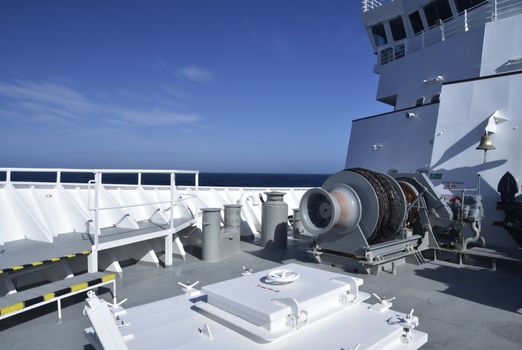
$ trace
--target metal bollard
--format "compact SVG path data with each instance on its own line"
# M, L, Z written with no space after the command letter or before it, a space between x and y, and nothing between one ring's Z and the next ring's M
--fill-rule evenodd
M261 238L263 247L270 248L287 248L288 224L288 205L283 200L285 193L281 192L264 192L267 196L267 200L263 203L262 208Z
M224 233L227 238L232 241L230 247L227 246L227 254L232 255L237 253L240 251L241 225L241 205L233 204L225 204L224 207Z
M203 215L202 220L202 259L205 261L218 261L220 257L221 228L221 208L202 208Z

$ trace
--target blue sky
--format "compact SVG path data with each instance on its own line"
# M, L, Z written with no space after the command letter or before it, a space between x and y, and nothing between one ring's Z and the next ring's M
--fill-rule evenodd
M361 22L359 1L351 0L308 1L304 0L282 0L91 1L41 1L5 0L0 2L0 166L69 167L168 168L223 172L328 173L343 169L352 119L386 111L390 108L375 101L377 77L372 71L375 59Z

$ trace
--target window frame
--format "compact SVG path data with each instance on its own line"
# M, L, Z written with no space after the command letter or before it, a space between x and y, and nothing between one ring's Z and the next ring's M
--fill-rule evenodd
M391 41L388 39L385 26L383 22L370 26L370 31L372 35L373 42L376 47L380 47L386 45ZM375 29L378 27L382 27L382 32L383 36L379 36L384 39L384 42L380 43L378 43L376 39L378 34Z
M428 26L430 29L435 27L440 26L441 23L444 23L452 19L453 19L453 13L451 10L451 6L449 2L449 0L433 0L430 2L422 7ZM443 2L445 2L449 11L450 16L444 19L441 17L438 5L439 5ZM426 10L432 8L436 17L434 24L430 24L430 19L432 16L427 15L429 14Z
M424 24L421 16L419 10L416 10L408 15L408 19L410 23L410 27L412 30L412 31L416 36L421 34L421 33L425 31ZM420 24L421 28L421 30L417 32L416 32L413 24L412 17L414 15L418 16L418 20Z
M467 10L470 11L470 9L473 10L479 7L488 3L488 0L476 0L479 1L478 3L470 6L469 7L463 6L462 10L459 10L459 1L464 1L462 0L456 0L454 1L455 5L455 8L460 16L461 15ZM474 0L468 0L471 2L476 1Z
M403 17L401 16L397 16L397 17L390 19L389 22L390 29L392 36L393 41L397 42L398 41L404 40L407 38L407 34L405 26ZM394 30L394 25L392 25L392 22L396 23L400 26L395 28L399 30L399 32L395 32ZM396 39L395 34L403 34L403 36Z

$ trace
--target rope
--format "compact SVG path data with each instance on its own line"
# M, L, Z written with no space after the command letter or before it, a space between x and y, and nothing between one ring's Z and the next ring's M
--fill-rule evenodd
M382 174L363 168L353 168L345 170L354 172L364 177L370 182L376 193L378 199L379 209L378 221L374 231L367 239L369 244L373 244L389 240L394 237L397 231L402 224L403 214L400 204L400 199L401 195L393 184L393 180Z

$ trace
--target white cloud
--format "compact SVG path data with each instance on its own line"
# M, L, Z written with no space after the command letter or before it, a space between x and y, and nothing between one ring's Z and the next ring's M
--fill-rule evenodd
M142 106L138 108L132 108L121 103L114 103L105 96L100 97L92 93L81 92L78 88L69 84L41 81L16 80L10 82L0 81L0 98L3 98L3 108L0 112L0 118L19 119L37 123L52 123L105 122L113 124L132 126L148 126L153 127L192 124L200 120L198 114L177 111L172 109L175 104L168 103L171 99L165 98L165 103L158 103L158 98L140 101Z
M11 83L0 82L0 95L10 98L15 101L24 101L45 104L49 106L55 106L60 108L64 108L69 111L79 111L84 112L93 110L95 107L84 95L67 85L48 82L44 82L21 80L17 80Z
M70 108L63 108L60 106L50 106L40 102L20 101L16 103L16 104L19 109L36 114L44 112L50 115L54 115L58 118L72 119L81 120L86 119L80 113L70 110Z
M143 111L133 110L116 107L112 111L117 118L117 121L125 122L131 125L156 126L164 126L171 125L169 126L184 124L191 124L201 120L197 114L188 114L175 112L156 109L149 111Z
M209 71L202 68L198 66L192 65L188 65L190 66L181 67L176 70L176 75L196 82L202 83L210 81L214 78L213 74Z

